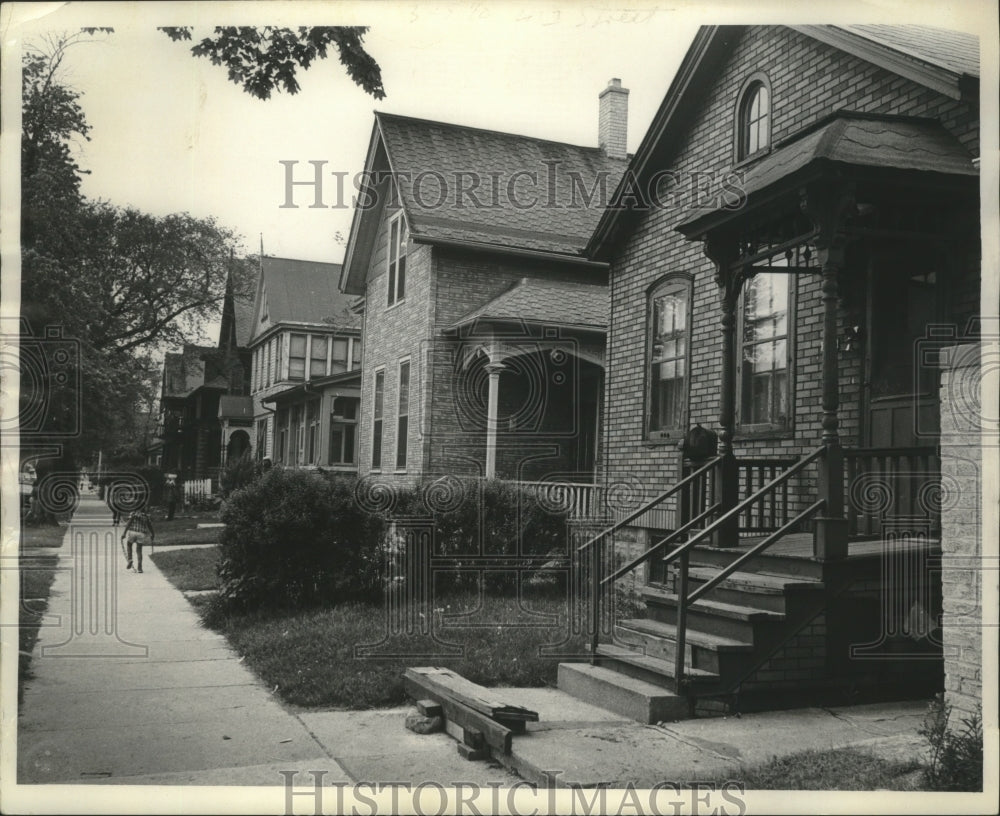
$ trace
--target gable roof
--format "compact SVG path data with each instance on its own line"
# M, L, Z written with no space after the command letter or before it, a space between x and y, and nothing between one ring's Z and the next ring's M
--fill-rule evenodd
M340 291L338 285L341 266L337 264L264 256L260 263L261 268L253 314L257 324L253 327L252 338L261 333L261 309L266 305L267 327L280 323L304 324L345 329L359 329L360 318L352 309L355 298Z
M963 33L922 26L854 25L850 26L803 25L788 27L814 39L845 51L956 99L978 93L979 42L977 38ZM685 55L651 124L629 166L629 177L642 185L657 168L668 166L674 149L686 133L686 125L713 74L731 52L733 45L743 32L745 26L702 26ZM632 219L636 214L617 204L629 185L622 184L612 197L588 243L589 256L597 259L623 225L622 219Z
M376 207L356 208L345 260L342 289L359 292L377 227L389 190L385 172L392 178L412 239L425 243L455 243L502 252L541 253L571 261L586 262L585 247L604 207L627 167L627 161L608 157L603 150L503 132L377 112L365 171L384 174Z
M610 294L607 286L530 278L522 278L510 288L486 304L465 315L451 327L456 328L471 324L476 321L513 321L549 325L557 325L606 332L610 307Z
M237 345L242 348L246 347L249 343L253 333L254 302L251 296L236 295L233 299L236 337Z

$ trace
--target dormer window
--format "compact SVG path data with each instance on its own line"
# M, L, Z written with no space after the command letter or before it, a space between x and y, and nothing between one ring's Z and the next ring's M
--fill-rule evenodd
M746 159L769 148L771 133L771 96L769 84L762 75L757 75L748 82L741 96L738 111L737 160Z
M387 255L388 265L388 288L387 305L391 306L402 300L405 296L406 258L407 244L407 232L405 219L402 210L398 210L391 218L388 238L389 242Z

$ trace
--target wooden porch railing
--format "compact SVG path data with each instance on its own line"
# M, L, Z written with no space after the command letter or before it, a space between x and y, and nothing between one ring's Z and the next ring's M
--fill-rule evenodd
M604 486L595 484L547 481L518 481L514 483L536 495L544 507L567 512L571 520L577 520L601 517L604 511Z
M906 448L844 448L845 476L845 513L847 517L849 535L853 537L876 537L881 534L883 522L891 518L926 519L932 531L940 531L940 488L941 478L940 457L935 447L910 447Z

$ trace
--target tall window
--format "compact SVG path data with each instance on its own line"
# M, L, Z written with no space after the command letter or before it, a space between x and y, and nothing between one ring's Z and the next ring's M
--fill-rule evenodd
M304 415L303 406L300 404L292 406L291 413L291 448L287 462L293 466L302 465L304 449Z
M265 379L266 385L270 386L273 381L272 376L273 356L273 346L274 342L273 339L268 341L268 342L264 348L265 367Z
M789 401L789 343L790 273L758 273L747 282L744 289L741 313L740 396L740 425L745 426L764 426L771 429L784 429L790 424Z
M350 368L353 370L361 366L362 356L362 344L360 338L352 338L351 347L352 345L351 352L352 364Z
M314 335L311 339L310 350L310 378L325 376L327 372L327 356L328 338L324 336L318 336Z
M277 413L276 422L277 439L274 451L274 458L275 462L285 464L289 463L288 449L289 437L288 426L289 428L289 412L287 408L280 408Z
M398 401L396 450L396 468L401 471L407 467L408 420L409 386L410 363L407 359L399 364L399 382Z
M668 438L684 430L687 399L687 370L689 343L689 316L691 304L691 280L685 277L673 277L656 287L650 295L649 386L649 432L653 438Z
M755 81L748 86L743 95L739 110L739 144L738 155L739 159L747 158L770 145L771 117L770 93L767 85L761 81Z
M340 373L348 370L348 339L344 338L335 338L333 341L332 373Z
M291 334L289 346L289 368L288 379L293 380L300 380L305 378L306 344L306 335Z
M384 371L378 371L375 375L375 393L373 413L372 469L381 469L382 457L383 416L384 398Z
M268 419L257 420L256 427L256 461L261 461L265 458L266 452L267 435L268 427Z
M320 441L319 412L320 405L319 400L312 400L307 404L306 411L307 432L306 455L305 463L309 464L318 464L320 448Z
M356 442L357 438L356 429L359 399L347 397L337 397L334 401L330 420L329 461L330 465L341 464L354 464L356 460Z
M405 219L401 210L391 217L389 233L388 258L388 291L387 304L390 306L405 298L405 285L407 234Z

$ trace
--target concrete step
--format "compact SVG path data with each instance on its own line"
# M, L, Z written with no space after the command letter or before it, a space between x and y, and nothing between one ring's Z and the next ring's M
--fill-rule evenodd
M701 598L688 606L688 627L701 632L748 643L755 643L755 633L759 628L783 624L786 616L781 612ZM666 589L654 586L646 586L639 591L647 607L647 613L650 618L671 625L676 624L677 596Z
M635 678L673 690L675 686L675 662L644 654L629 647L613 644L600 644L596 652L599 664ZM719 676L716 672L700 668L688 666L685 670L685 675L689 682L695 683L701 688L718 686Z
M748 561L744 566L744 571L778 576L797 577L822 580L824 576L824 563L808 556L779 555L766 551L764 553ZM692 566L726 566L744 553L747 548L720 548L697 544L691 551L690 562Z
M662 687L612 670L602 666L595 666L585 663L561 663L558 668L558 688L580 700L646 724L690 718L688 699Z

